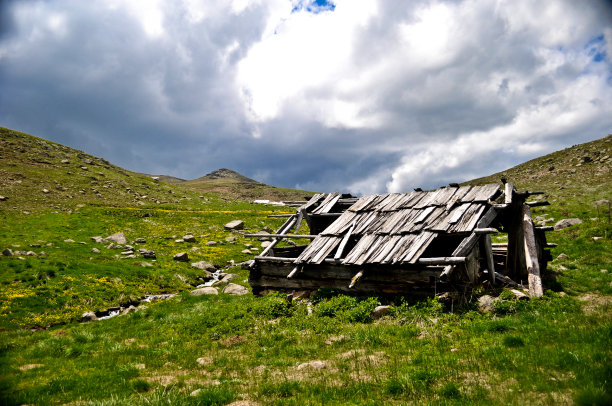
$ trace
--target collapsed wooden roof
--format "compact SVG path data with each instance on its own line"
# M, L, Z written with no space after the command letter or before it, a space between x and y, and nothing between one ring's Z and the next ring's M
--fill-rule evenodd
M427 192L417 191L410 193L396 193L366 196L361 198L320 234L312 242L295 261L296 264L320 264L336 249L334 259L341 259L343 265L384 264L415 264L439 233L469 233L473 231L484 214L488 201L501 193L497 183L483 186L449 187ZM340 196L328 195L312 214L327 213ZM349 252L343 252L349 238L357 239L357 243ZM313 199L303 207L312 207Z

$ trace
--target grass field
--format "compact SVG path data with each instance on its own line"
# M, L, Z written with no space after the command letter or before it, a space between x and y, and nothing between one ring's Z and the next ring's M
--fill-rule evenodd
M242 253L247 244L259 245L259 241L224 230L223 223L240 218L248 231L279 227L283 219L266 217L288 209L255 205L141 178L108 164L106 178L125 179L124 189L133 191L144 182L158 195L154 195L160 203L128 193L114 203L77 188L64 178L54 178L62 187L77 190L72 199L42 194L33 172L37 163L8 158L6 144L1 153L0 250L33 251L37 255L0 256L0 404L138 405L612 404L612 227L604 207L593 202L612 197L610 161L575 162L591 149L611 153L610 137L526 164L504 173L519 189L545 190L552 205L534 210L534 215L553 220L578 216L584 222L570 228L548 233L549 240L559 245L552 250L554 259L563 252L568 259L553 260L544 298L516 302L507 291L486 292L501 298L491 314L477 312L476 298L485 293L481 288L474 291L469 301L449 308L435 300L413 301L397 297L389 315L373 321L369 313L381 301L378 297L360 298L321 291L311 303L301 300L290 302L277 293L261 298L226 294L196 297L189 294L201 282L202 271L172 259L174 254L187 251L192 262L206 261L237 275L233 282L247 287L248 271L230 265L253 257ZM83 313L131 303L149 293L179 293L167 300L139 306L139 311L96 322L77 322ZM156 251L156 259L124 258L119 249L108 248L90 238L123 231L134 247ZM65 176L65 171L48 168L46 181L54 183L53 176ZM36 193L38 203L15 194L22 185L25 193ZM186 233L196 236L196 243L177 242ZM174 196L165 202L156 197ZM65 153L79 155L73 150L62 150Z

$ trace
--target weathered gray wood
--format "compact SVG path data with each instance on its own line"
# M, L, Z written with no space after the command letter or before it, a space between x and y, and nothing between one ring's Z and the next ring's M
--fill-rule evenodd
M302 267L298 265L299 266L295 266L291 272L287 275L287 279L291 279L299 270Z
M541 200L543 201L534 201L524 203L526 204L530 207L547 206L551 204L546 200Z
M354 275L348 287L350 288L348 289L352 289L359 280L363 277L364 273L364 271L359 271L358 273Z
M506 200L503 202L507 205L513 204L512 203L514 191L514 186L512 182L509 182L505 184L504 193L505 194L504 199Z
M421 258L415 262L421 265L451 265L462 264L466 262L467 258L465 257L434 257L430 258Z
M493 221L497 216L497 211L494 207L490 207L477 223L475 227L482 228L487 228Z
M476 228L472 230L473 233L480 234L494 234L499 232L497 229L493 228Z
M496 248L499 247L507 248L508 247L508 243L492 243L492 247Z
M540 268L532 220L529 206L525 204L523 206L523 222L524 240L525 258L528 274L529 292L531 296L540 297L543 295L543 290L540 272Z
M301 209L299 209L298 212L294 233L298 234L300 227L301 229L301 225L304 218L305 211Z
M492 284L495 283L495 268L493 254L491 238L490 234L485 234L484 238L484 242L485 254L488 269Z
M504 275L497 272L495 272L495 277L497 282L498 281L507 285L515 287L520 286L516 282Z
M466 256L472 249L474 245L478 242L479 238L480 237L476 234L473 233L463 239L462 241L453 252L451 256Z
M313 239L317 237L319 235L311 235L289 234L261 234L258 233L254 234L245 234L244 237L251 237L255 238L266 237L274 238L276 237L280 238L307 239Z
M340 260L339 259L341 258L345 248L348 242L355 227L356 223L357 222L353 221L349 229L343 238L334 257L334 259Z
M448 265L446 266L445 266L442 272L439 277L440 280L444 282L444 281L448 280L448 279L453 272L455 271L456 267L455 265Z
M296 219L294 214L291 218L290 218L281 226L276 234L286 234L286 233L294 224ZM259 256L263 256L267 255L280 240L276 237L271 243Z

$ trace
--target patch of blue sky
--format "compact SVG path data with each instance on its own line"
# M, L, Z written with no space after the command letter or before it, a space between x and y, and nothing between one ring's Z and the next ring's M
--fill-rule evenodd
M293 0L293 6L292 13L303 11L309 12L315 14L322 13L320 12L334 11L336 6L333 1L327 0Z
M606 42L604 38L604 35L600 35L590 40L583 48L587 51L587 54L593 62L605 62L607 55L606 50Z

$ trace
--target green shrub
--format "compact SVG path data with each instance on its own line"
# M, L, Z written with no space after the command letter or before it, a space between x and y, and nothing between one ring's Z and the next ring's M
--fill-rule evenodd
M361 300L355 297L344 295L338 295L326 301L322 301L317 304L314 310L315 314L320 317L335 317L347 322L358 322L365 323L371 321L371 313L379 303L376 297L371 297Z

